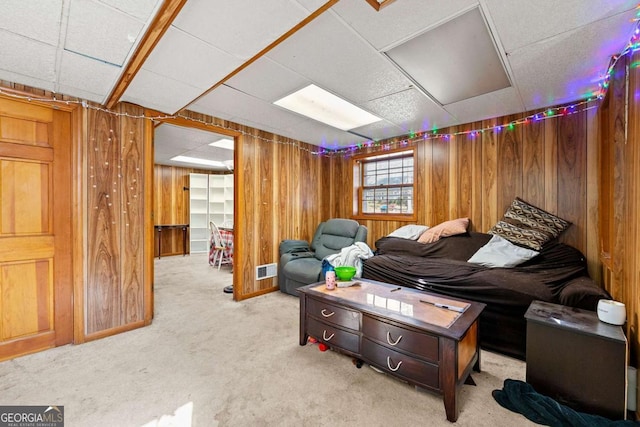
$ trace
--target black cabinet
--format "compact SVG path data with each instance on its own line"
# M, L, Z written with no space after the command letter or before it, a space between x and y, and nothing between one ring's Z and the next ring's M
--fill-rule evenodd
M600 415L615 420L626 419L626 410L627 341L621 327L607 324L599 320L596 313L584 310L539 301L535 301L531 305L525 315L527 322L526 379L536 391L578 411Z

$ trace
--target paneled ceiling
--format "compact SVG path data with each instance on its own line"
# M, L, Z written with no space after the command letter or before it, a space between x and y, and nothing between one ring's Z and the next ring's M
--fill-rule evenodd
M170 114L189 109L323 147L334 148L535 109L581 100L596 90L614 54L621 53L635 30L637 0L386 0L269 0L135 0L3 0L0 4L0 79L109 105L122 100ZM348 131L339 130L273 104L277 100L313 83L379 117L380 121ZM208 150L208 143L221 137L162 125L156 135L157 163L168 163L168 156ZM161 19L172 6L177 11L162 34ZM159 31L162 35L151 50L142 49ZM485 84L499 72L505 75L493 86ZM473 14L480 18L474 25L465 20ZM490 51L481 50L480 39Z

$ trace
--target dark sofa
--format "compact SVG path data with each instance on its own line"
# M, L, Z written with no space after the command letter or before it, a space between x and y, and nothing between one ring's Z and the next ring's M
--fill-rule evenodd
M521 359L525 359L526 341L526 326L524 315L531 301L538 300L595 311L599 300L611 297L588 276L585 257L576 248L560 243L552 242L544 246L539 255L513 268L490 268L466 262L474 253L491 239L492 235L482 233L471 232L443 238L433 243L424 244L413 240L393 237L383 237L376 242L376 255L364 261L362 277L450 296L481 302L487 305L480 318L480 341L483 348Z

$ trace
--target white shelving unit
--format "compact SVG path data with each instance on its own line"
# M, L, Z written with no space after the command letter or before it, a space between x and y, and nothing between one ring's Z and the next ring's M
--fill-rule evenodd
M217 226L224 226L233 227L234 194L233 185L233 175L218 175L191 173L190 179L190 253L208 252L209 222L213 221Z

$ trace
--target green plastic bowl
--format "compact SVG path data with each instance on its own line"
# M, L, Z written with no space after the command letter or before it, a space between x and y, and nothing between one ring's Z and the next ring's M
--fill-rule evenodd
M337 266L339 267L335 267L335 272L338 279L339 280L344 281L348 281L352 279L356 272L356 268L352 266Z

